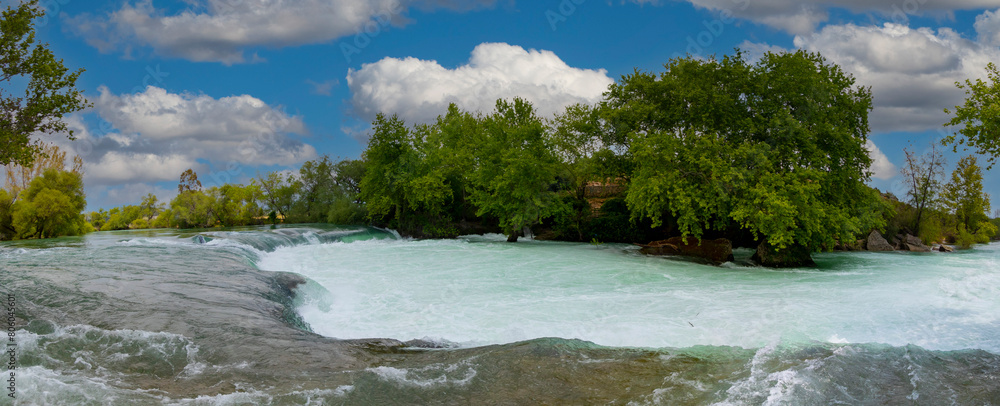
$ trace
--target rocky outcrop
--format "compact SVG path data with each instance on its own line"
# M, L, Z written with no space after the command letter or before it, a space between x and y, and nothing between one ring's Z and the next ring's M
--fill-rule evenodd
M692 237L688 237L685 239L681 237L674 237L667 240L655 241L645 245L641 245L641 252L650 255L681 255L695 257L704 259L716 265L733 260L732 248L732 244L730 240L722 238L714 240L702 240Z
M878 252L883 251L894 251L894 247L876 230L873 230L869 235L867 239L866 249L869 251L874 251Z
M899 237L899 242L897 248L900 250L915 252L930 252L931 248L924 244L919 238L912 235L907 234Z
M751 260L762 266L776 268L807 267L812 267L816 265L811 256L811 250L801 245L796 245L780 249L776 248L765 241L758 245L758 247Z

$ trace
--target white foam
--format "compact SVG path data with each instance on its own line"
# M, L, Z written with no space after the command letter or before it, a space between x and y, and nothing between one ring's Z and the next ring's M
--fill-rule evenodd
M324 286L330 297L305 300L298 311L318 334L339 338L391 337L405 341L429 336L468 346L506 343L544 337L576 338L607 346L654 347L687 347L697 345L721 345L757 348L774 341L803 342L914 344L930 349L948 350L977 348L1000 353L1000 273L983 268L992 260L992 248L952 255L879 255L872 253L819 254L820 263L841 260L835 269L777 270L749 267L716 267L665 258L636 255L632 246L611 244L595 245L533 241L507 243L501 234L446 240L377 240L279 248L263 255L257 265L263 270L297 272Z

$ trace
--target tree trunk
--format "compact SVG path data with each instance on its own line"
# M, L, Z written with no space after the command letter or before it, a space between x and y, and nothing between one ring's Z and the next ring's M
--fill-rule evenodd
M513 231L508 234L507 242L512 242L510 243L517 242L521 232L518 230L517 231Z

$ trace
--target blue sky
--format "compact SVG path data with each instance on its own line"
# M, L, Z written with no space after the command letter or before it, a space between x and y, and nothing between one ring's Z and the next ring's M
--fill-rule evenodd
M985 76L986 62L1000 62L1000 0L812 0L558 0L529 2L508 0L117 0L111 1L43 0L50 13L38 33L71 68L87 68L78 83L96 107L66 118L79 137L74 143L52 136L46 137L85 159L89 209L136 203L148 192L172 199L180 172L192 166L207 186L225 182L245 182L259 172L297 168L302 161L322 155L357 158L364 147L367 125L376 111L396 113L411 122L429 121L451 101L471 110L488 110L497 97L525 96L546 114L556 113L569 103L598 101L607 84L634 70L660 71L669 58L690 52L703 56L730 53L738 46L755 55L764 51L802 48L819 52L854 75L861 85L872 87L876 107L871 116L874 186L901 195L906 191L897 173L907 145L921 153L943 135L944 109L961 103L963 95L953 81ZM1000 197L1000 181L987 172L986 191ZM950 165L961 156L948 153Z

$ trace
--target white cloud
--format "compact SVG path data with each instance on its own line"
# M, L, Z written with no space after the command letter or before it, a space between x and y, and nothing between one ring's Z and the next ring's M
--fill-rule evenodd
M871 128L877 132L902 131L921 131L940 127L950 119L943 110L962 103L964 92L955 86L955 82L984 77L987 63L1000 60L1000 48L964 38L952 29L911 28L886 22L882 27L864 27L851 24L827 26L813 35L797 36L794 41L797 47L818 52L856 78L859 85L872 87L874 107L871 117Z
M361 32L377 33L393 24L400 25L407 21L402 14L411 6L424 8L443 7L462 9L494 4L495 0L472 0L463 4L449 0L279 0L185 0L192 8L179 13L169 15L163 10L155 8L151 0L129 0L119 9L105 16L97 16L86 14L68 18L69 27L103 53L118 49L128 54L136 47L150 46L160 55L179 57L194 61L220 62L230 64L247 62L243 50L254 46L281 47L325 42Z
M987 11L977 17L974 27L979 36L979 40L981 43L995 46L1000 46L1000 10L995 11Z
M315 149L291 136L308 133L300 117L287 115L278 107L268 105L259 99L246 95L217 98L187 93L175 94L151 85L143 93L120 95L114 94L104 87L100 87L100 95L92 100L94 107L90 112L97 113L105 122L100 129L89 128L80 114L68 116L65 121L76 133L77 140L52 139L61 147L84 159L86 185L104 186L146 182L175 181L181 172L190 168L206 176L208 170L215 169L225 178L231 177L231 166L292 165L317 157Z
M945 1L923 0L746 0L684 0L700 8L726 13L786 31L793 34L804 35L812 32L823 23L829 20L829 10L833 8L842 8L857 13L874 13L879 17L895 23L907 23L910 15L945 14L959 10L978 10L998 7L997 0L953 0ZM640 4L660 4L665 0L630 0Z
M874 178L885 180L895 177L898 173L898 169L876 145L870 140L868 140L865 146L872 161L870 169Z
M377 113L397 114L408 122L426 123L445 113L448 105L453 102L466 111L492 112L498 98L510 99L516 96L532 102L542 116L550 116L561 111L569 104L598 102L612 81L605 70L582 69L571 67L550 51L526 50L521 47L500 43L484 43L474 49L468 64L447 70L435 61L412 58L386 58L348 73L347 82L352 95L351 101L355 114L370 121Z

